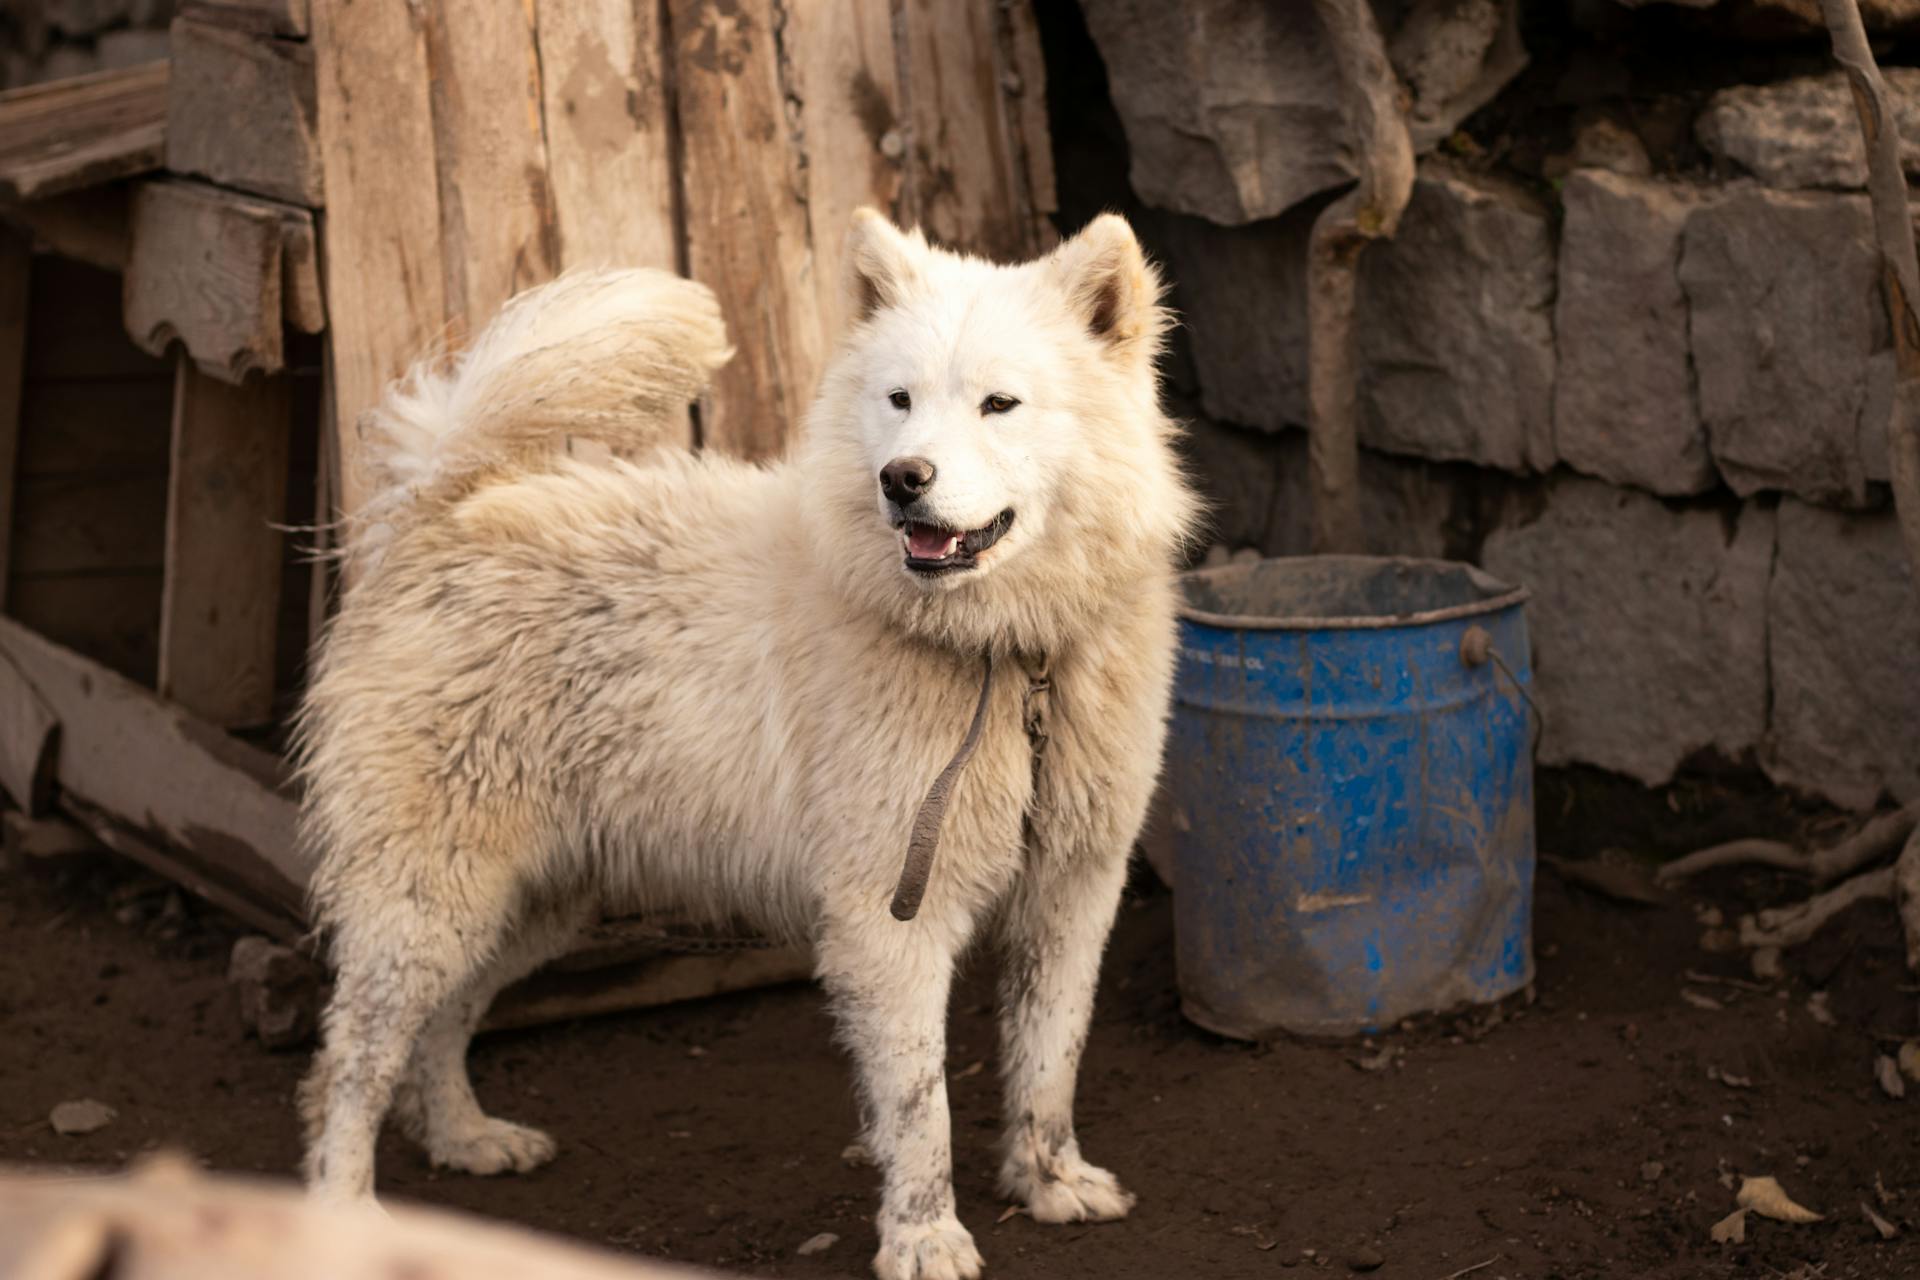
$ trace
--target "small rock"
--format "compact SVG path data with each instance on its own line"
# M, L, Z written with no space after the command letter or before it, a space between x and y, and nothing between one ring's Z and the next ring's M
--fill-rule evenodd
M1874 1075L1879 1086L1890 1098L1903 1099L1906 1092L1906 1085L1901 1072L1894 1059L1888 1055L1882 1054L1876 1057L1874 1065Z
M1682 1000L1686 1003L1696 1008L1709 1011L1718 1011L1724 1008L1721 1002L1700 992L1689 989L1683 989L1680 993Z
M1642 1181L1648 1183L1657 1183L1664 1173L1664 1163L1657 1161L1647 1161L1642 1164L1640 1171Z
M1383 1266L1386 1260L1383 1254L1370 1244L1356 1249L1347 1257L1347 1267L1354 1272L1361 1273L1374 1271Z
M320 977L317 966L294 949L255 934L237 939L230 954L228 980L234 990L241 1024L271 1050L299 1047L311 1040L317 1026L320 1003Z
M1862 1201L1860 1207L1865 1217L1883 1240L1890 1240L1898 1236L1898 1228L1891 1222L1873 1210L1866 1202Z
M1904 1075L1920 1083L1920 1041L1908 1040L1901 1045L1895 1061Z
M92 1099L64 1101L54 1107L49 1114L49 1122L55 1131L65 1136L80 1136L93 1133L107 1126L116 1118L117 1113L112 1107Z
M1783 975L1781 950L1777 947L1762 947L1754 949L1750 957L1750 965L1755 978L1770 981L1780 979Z
M1818 1023L1829 1027L1836 1025L1836 1020L1829 1007L1828 993L1821 991L1810 996L1806 1005L1807 1013Z
M810 1238L799 1246L796 1252L800 1256L810 1256L824 1252L838 1242L840 1237L835 1233L829 1232L821 1232Z

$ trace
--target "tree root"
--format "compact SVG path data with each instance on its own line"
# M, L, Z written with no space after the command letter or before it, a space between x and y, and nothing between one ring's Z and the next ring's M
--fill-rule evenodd
M1818 884L1827 885L1897 852L1920 824L1920 806L1910 806L1870 818L1856 833L1828 849L1804 851L1784 842L1760 839L1736 840L1694 852L1663 866L1655 876L1664 885L1714 868L1736 865L1765 865L1807 874Z
M1886 867L1860 874L1801 902L1743 917L1738 924L1741 944L1749 948L1771 947L1786 948L1809 940L1830 920L1858 902L1895 896L1895 867ZM1914 931L1910 923L1908 930L1910 958Z

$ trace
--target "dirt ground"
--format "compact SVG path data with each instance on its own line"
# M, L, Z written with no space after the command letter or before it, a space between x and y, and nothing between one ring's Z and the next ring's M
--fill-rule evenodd
M1872 1083L1872 1059L1917 1029L1890 908L1864 906L1788 962L1788 979L1765 991L1688 973L1747 980L1743 957L1701 951L1700 897L1639 909L1594 896L1543 869L1538 903L1536 1000L1427 1023L1362 1044L1241 1046L1194 1029L1177 1012L1168 895L1150 887L1128 901L1109 957L1081 1091L1082 1144L1141 1195L1125 1223L1060 1228L1002 1216L991 1185L997 1101L987 965L978 962L955 1002L951 1055L960 1211L998 1278L1341 1275L1364 1248L1378 1251L1381 1276L1512 1278L1891 1277L1920 1275L1920 1099L1893 1101ZM796 987L483 1039L474 1056L477 1087L490 1108L551 1129L563 1146L557 1163L529 1177L491 1180L436 1174L397 1136L381 1148L381 1190L644 1253L765 1276L864 1276L872 1248L873 1172L841 1161L854 1127L848 1072L815 989ZM291 1095L305 1055L268 1053L242 1038L221 977L228 936L219 922L114 868L0 871L0 1161L114 1167L152 1148L181 1148L219 1169L285 1176L298 1157ZM1710 1244L1709 1227L1733 1208L1732 1175L1772 1174L1829 1220L1807 1227L1752 1220L1744 1245ZM1704 890L1727 916L1794 887L1770 873L1731 873ZM59 1137L45 1119L58 1101L92 1096L118 1109L117 1121L89 1137ZM1902 1227L1884 1243L1863 1218L1863 1199ZM1825 989L1837 1026L1823 1025L1807 1008L1811 991ZM800 1258L796 1247L821 1231L841 1238L823 1253ZM1359 1069L1379 1049L1395 1050L1390 1067Z

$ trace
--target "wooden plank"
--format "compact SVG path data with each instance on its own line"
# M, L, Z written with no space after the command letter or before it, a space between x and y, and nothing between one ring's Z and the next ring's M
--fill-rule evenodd
M665 57L659 5L628 0L537 0L537 22L549 172L561 266L648 266L676 271L679 264Z
M1001 77L1003 125L1010 138L1017 166L1015 177L1023 189L1015 189L1018 211L1029 223L1034 253L1047 252L1059 242L1053 219L1058 207L1047 105L1045 61L1033 5L1025 3L998 5L1000 55L996 63Z
M707 954L661 955L635 963L587 971L556 968L546 970L500 993L483 1024L482 1031L504 1030L653 1006L808 979L812 970L812 957L805 947L776 947Z
M28 817L40 818L51 810L59 719L27 678L14 664L0 655L0 787Z
M31 272L31 251L20 237L0 227L0 612L7 605L7 581L11 568L11 545L16 513L14 499L20 445Z
M281 207L194 182L168 181L144 184L134 199L132 256L125 278L125 326L134 343L153 355L164 355L172 341L180 340L204 371L237 385L251 372L275 373L284 367L283 280L284 233Z
M117 183L41 198L22 204L0 204L0 218L26 234L43 253L53 254L117 273L124 270L130 251L130 193L128 183Z
M745 0L722 6L695 0L669 0L674 80L683 142L689 275L711 286L718 297L738 351L719 372L701 414L703 444L754 459L780 454L789 425L798 422L814 392L825 354L816 293L832 283L816 278L795 131L786 114L790 88L784 81L771 0Z
M183 17L258 34L304 39L310 34L310 0L183 0L180 11Z
M217 860L211 861L191 850L163 846L146 838L108 812L85 802L68 798L68 808L81 827L107 849L137 863L183 887L255 929L288 944L299 943L308 931L300 916L291 913L285 904L261 898L251 885L230 875Z
M854 209L872 205L899 220L905 146L890 0L846 0L805 10L805 20L790 23L786 39L805 130L807 199L820 329L826 344L837 341L848 323L848 299L841 285L842 254Z
M134 346L123 328L123 280L119 274L79 262L44 255L35 257L33 269L34 288L29 320L30 337L26 373L29 389L42 380L161 378L170 388L172 361L155 358Z
M162 579L159 569L106 573L40 575L14 574L11 581L9 615L39 633L129 679L150 687L157 675L157 641Z
M179 17L169 29L174 72L167 100L166 163L170 171L203 176L219 184L309 207L324 204L324 183L318 148L313 50L308 46Z
M1003 261L1018 261L1041 249L1033 212L1034 198L1028 190L1029 170L1017 154L1006 102L1006 67L1003 71L997 0L902 0L899 17L910 127L908 204L919 224L938 241ZM1036 74L1037 64L1023 58L1024 74Z
M167 62L155 62L0 92L0 201L18 202L42 198L161 168L164 156L169 69Z
M296 803L285 790L279 758L249 747L109 670L58 645L9 618L0 618L0 651L33 685L62 724L55 767L61 792L126 823L143 841L185 851L245 887L250 894L298 916L311 865L296 838Z
M430 6L427 45L439 197L446 311L456 343L477 332L513 294L551 278L559 263L553 204L548 190L546 145L542 123L542 93L531 0L514 3Z
M283 211L282 283L283 315L286 323L302 333L317 334L324 330L326 319L324 297L320 279L317 229L312 214L307 210L289 209Z
M164 494L172 395L170 375L157 377L103 378L96 380L31 380L23 393L21 415L23 428L16 481L21 487L39 478L117 479L138 476L156 480L155 489ZM111 337L120 337L117 327L105 331Z
M204 375L184 357L178 364L169 477L158 691L209 723L225 727L257 725L272 719L275 647L283 558L283 535L274 526L284 520L292 409L290 377L260 377L236 388Z
M356 424L391 381L440 336L446 317L437 180L425 37L407 4L329 4L314 9L312 39L316 59L318 115L327 206L322 251L334 375L334 416L341 453L338 499L345 514L359 508L368 478L358 460Z

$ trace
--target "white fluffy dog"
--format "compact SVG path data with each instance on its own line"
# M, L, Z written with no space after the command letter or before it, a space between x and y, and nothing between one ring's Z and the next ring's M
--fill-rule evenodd
M1160 761L1174 655L1175 561L1196 512L1158 402L1159 284L1125 221L1106 215L1042 260L1005 267L940 250L863 210L846 255L856 314L790 460L766 467L660 447L674 414L729 354L715 299L701 286L649 270L571 275L518 297L457 361L414 369L366 424L380 483L352 548L363 567L319 653L301 728L306 834L321 861L312 892L338 974L321 1050L304 1089L310 1185L329 1200L371 1197L375 1138L389 1105L437 1163L483 1174L534 1168L555 1152L548 1135L483 1113L464 1069L469 1035L497 990L557 953L595 912L674 910L808 940L859 1073L867 1142L885 1175L874 1270L886 1280L976 1276L982 1261L955 1213L943 1045L955 958L988 933L1005 952L1001 1005L1006 1128L1000 1186L1043 1223L1118 1218L1133 1202L1111 1174L1082 1158L1071 1113L1101 955ZM919 914L904 922L889 911L911 830L940 820L921 803L973 720L978 749L956 774ZM583 439L635 459L572 457Z

